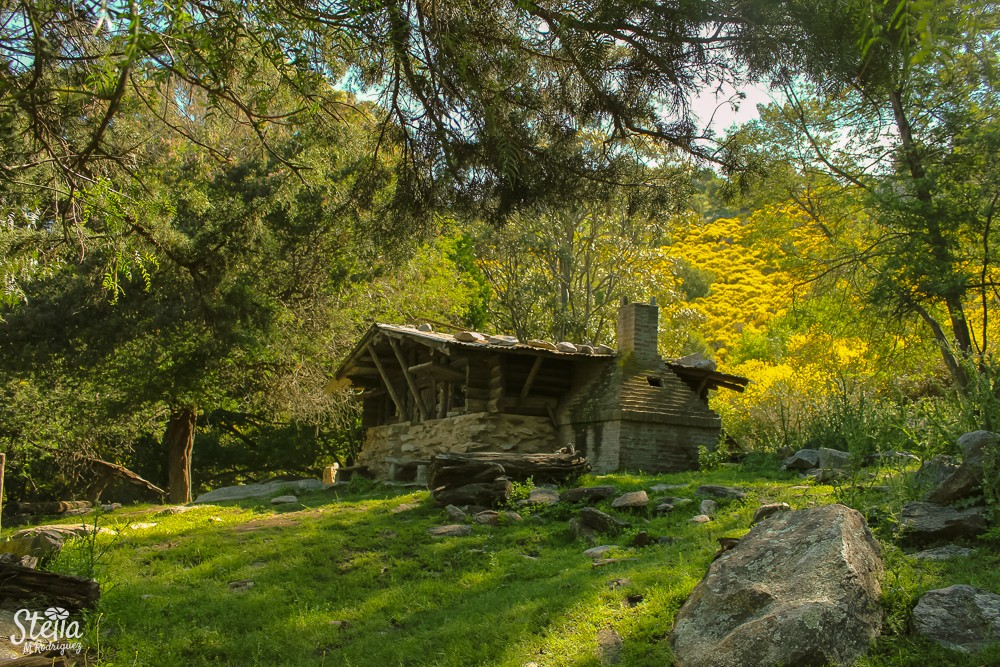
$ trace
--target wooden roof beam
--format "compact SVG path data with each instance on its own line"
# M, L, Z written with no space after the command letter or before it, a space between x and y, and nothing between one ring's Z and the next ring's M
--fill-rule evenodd
M406 418L402 401L400 399L390 378L376 352L373 344L370 343L366 348L367 352L371 356L376 367L395 406L400 417L404 419Z
M388 340L400 366L404 378L413 398L422 421L428 420L428 413L426 408L423 403L415 382L396 339L391 337Z
M522 388L518 400L517 407L521 407L530 392L533 383L540 369L544 359L545 358L541 356L536 357Z

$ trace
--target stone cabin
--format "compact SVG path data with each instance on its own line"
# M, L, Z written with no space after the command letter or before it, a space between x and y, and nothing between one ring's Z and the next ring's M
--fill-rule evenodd
M439 452L495 451L552 452L570 446L588 456L596 473L624 470L662 472L696 469L699 446L715 447L721 432L720 417L708 407L708 391L722 387L742 392L749 380L715 371L714 365L662 360L657 351L658 309L655 304L629 303L619 308L617 330L618 348L532 341L522 342L508 336L488 336L471 332L447 334L421 328L374 323L336 372L331 388L350 386L360 390L366 439L358 460L382 479L414 479L418 467Z

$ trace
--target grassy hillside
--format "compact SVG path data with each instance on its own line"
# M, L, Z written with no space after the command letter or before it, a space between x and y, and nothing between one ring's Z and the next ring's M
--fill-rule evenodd
M425 492L363 484L346 493L329 491L303 497L297 505L274 507L264 501L192 508L180 514L158 507L119 510L99 518L99 524L119 531L91 542L79 539L67 546L52 567L60 572L95 573L104 591L99 610L90 616L87 640L92 658L100 665L540 665L598 665L612 657L611 629L621 638L620 665L664 665L672 662L668 638L674 614L711 563L718 537L742 535L760 502L787 501L794 509L843 500L867 513L886 549L886 634L866 661L869 665L997 664L1000 652L967 659L906 637L909 611L922 591L958 582L1000 590L1000 555L982 543L973 556L943 563L916 562L891 545L891 519L906 493L900 477L889 475L875 485L834 487L814 484L781 472L772 460L764 465L723 467L714 471L653 476L617 475L584 478L583 485L613 484L623 490L649 489L656 484L685 485L659 494L693 498L692 502L663 517L633 516L631 531L602 543L626 545L639 529L669 540L641 549L624 548L610 555L631 559L596 568L582 552L589 546L569 535L567 524L578 508L566 504L524 512L525 520L497 526L475 526L471 537L433 538L426 529L450 522ZM699 507L695 491L699 484L736 485L751 492L746 500L722 504L713 522L701 525L688 523Z

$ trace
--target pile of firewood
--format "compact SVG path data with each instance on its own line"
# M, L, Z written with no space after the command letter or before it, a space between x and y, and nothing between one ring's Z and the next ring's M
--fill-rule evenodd
M428 472L428 485L436 502L441 505L472 505L491 506L503 504L510 498L512 491L512 482L532 479L534 483L563 483L589 471L591 466L585 456L566 450L548 454L531 454L488 452L462 453L443 453L432 457Z

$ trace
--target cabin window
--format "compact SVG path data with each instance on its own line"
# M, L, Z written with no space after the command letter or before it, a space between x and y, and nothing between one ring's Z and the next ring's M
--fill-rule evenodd
M653 387L661 387L663 386L661 377L651 376L646 376L646 379L649 385Z

